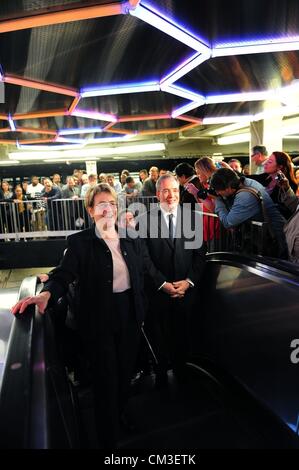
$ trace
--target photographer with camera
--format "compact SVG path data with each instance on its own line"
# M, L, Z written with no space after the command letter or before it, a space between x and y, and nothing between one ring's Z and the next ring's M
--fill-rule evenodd
M273 251L267 255L283 258L287 258L287 246L283 229L285 221L268 194L261 184L251 179L241 176L240 178L232 169L223 168L215 172L211 180L211 186L217 194L215 210L222 224L226 228L235 228L248 221L253 221L268 222L269 228L269 233L273 239L273 243L269 243ZM245 235L250 235L250 232Z
M198 203L202 203L205 211L208 212L214 213L215 206L215 202L214 198L215 194L210 189L210 179L217 169L222 167L222 163L215 163L213 159L209 157L203 157L195 162L195 167L196 173L202 185L202 189L199 189L190 182L185 187L194 197Z
M188 182L185 186L185 189L192 194L197 203L202 204L203 212L207 214L214 214L215 210L215 193L210 188L210 179L220 165L221 168L224 162L215 163L213 159L209 157L202 157L195 162L195 167L196 173L201 184L201 188L196 187L192 182ZM203 217L204 241L209 241L219 239L220 233L220 227L219 220L213 216L207 215Z
M284 204L281 204L280 199L281 188L279 184L280 173L284 174L287 179L292 190L296 193L298 186L294 175L294 171L292 161L289 155L285 152L275 151L270 156L264 165L264 173L256 175L250 175L249 178L253 179L263 185L273 201L283 216L287 219L293 214Z

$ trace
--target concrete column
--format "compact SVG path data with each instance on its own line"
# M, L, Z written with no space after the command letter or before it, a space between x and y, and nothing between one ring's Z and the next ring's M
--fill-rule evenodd
M95 161L86 161L86 169L87 175L92 174L97 174L97 162Z
M251 156L251 151L253 146L258 145L264 145L267 149L269 155L274 151L281 151L283 146L282 125L282 116L279 112L281 105L280 101L266 101L264 104L264 111L267 116L263 120L251 122L250 125L250 146L249 151ZM250 169L254 172L254 167Z

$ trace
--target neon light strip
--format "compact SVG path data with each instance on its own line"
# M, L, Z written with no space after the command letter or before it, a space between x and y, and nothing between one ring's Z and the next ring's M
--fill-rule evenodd
M8 32L50 25L70 22L102 17L122 14L124 6L120 3L113 3L106 5L99 5L83 7L79 6L78 8L68 9L61 11L57 11L57 7L53 7L53 11L49 11L46 13L33 15L21 18L10 20L2 21L0 25L0 33Z
M208 133L209 135L214 136L225 134L229 132L230 132L248 127L250 124L250 122L249 121L245 121L243 122L238 122L224 126L221 127L213 130Z
M24 132L40 134L51 135L57 136L57 131L55 130L46 130L38 128L19 127L18 127L15 129L19 132Z
M119 85L115 85L108 87L88 88L84 88L80 91L81 98L100 96L114 95L132 93L137 93L155 91L160 91L160 86L158 82L143 82L139 83L135 83Z
M176 118L182 114L183 114L196 108L203 105L205 103L201 101L202 102L192 102L186 105L180 107L174 110L171 115L172 118Z
M206 125L211 124L221 124L239 122L244 122L252 121L254 116L252 115L232 115L230 116L209 117L203 118L202 124Z
M16 131L16 127L12 118L11 115L8 115L8 120L10 127L11 131Z
M109 132L114 133L123 134L127 135L125 134L132 134L130 135L138 134L138 132L137 131L133 131L126 129L109 128Z
M52 151L47 152L44 158L53 158L58 157L62 159L66 157L74 158L79 157L87 158L90 157L97 157L105 155L123 155L135 153L152 152L165 151L165 143L149 143L147 144L125 146L97 148L76 150L56 151L52 146ZM39 159L44 156L39 153L36 155L32 155L32 152L13 152L9 154L9 158L13 160L22 160Z
M63 116L68 114L67 110L63 110L56 110L38 111L30 113L25 113L15 114L13 117L14 120L37 118L50 117L59 116Z
M2 113L1 115L0 113L0 120L4 120L8 121L8 118L6 114Z
M202 95L197 94L182 87L175 85L170 85L166 87L162 90L167 92L194 102L202 102L202 104L205 104L205 97Z
M233 102L238 102L255 101L273 99L278 98L277 91L275 90L271 90L267 91L253 92L238 93L215 95L206 96L205 104L213 104Z
M77 97L78 94L77 90L52 84L45 82L38 81L7 75L5 75L4 80L5 83L23 86L27 87L60 94Z
M2 128L0 129L0 133L2 133L11 132L11 128L9 127L7 128Z
M71 115L73 111L74 111L78 104L81 98L81 96L79 95L75 97L68 110L68 111Z
M189 122L192 122L198 124L202 124L202 119L200 118L198 118L186 115L180 115L182 116L178 116L177 119Z
M139 4L134 10L130 10L130 14L135 17L140 19L163 32L164 33L176 39L191 48L199 52L205 52L210 49L197 38L192 34L181 26L175 23L169 18L163 15L159 11L154 11L148 7Z
M217 139L217 143L220 145L227 145L237 143L249 142L250 140L250 133L241 133L243 134L239 134L225 137L219 138Z
M53 149L57 150L62 149L67 150L65 149L70 149L79 148L81 149L85 146L81 144L65 145L54 145L56 146L50 145L31 145L21 144L17 141L16 145L19 150L23 149L35 151L45 150L46 151L53 151ZM20 154L21 153L17 154L20 155ZM9 158L11 158L10 155Z
M116 123L112 122L108 124L103 128L103 132L105 132L109 130L113 125L114 127L114 124Z
M193 124L188 124L179 128L180 131L184 131L198 126L198 123L191 123Z
M85 142L86 145L97 143L106 142L113 142L126 141L134 136L134 134L130 135L127 135L112 137L95 138L87 139Z
M168 134L175 133L176 133L181 129L177 127L175 128L171 128L152 130L148 130L140 131L139 130L138 135L158 135L166 133Z
M85 110L77 109L71 113L71 116L75 116L84 118L88 118L98 120L108 121L114 123L112 122L117 122L117 117L114 115L91 111Z
M168 119L172 116L169 114L150 114L146 115L142 115L128 116L123 116L118 118L118 122L130 122L134 121L139 122L137 121L155 120Z
M167 75L161 79L160 84L162 91L166 87L172 84L185 75L204 62L210 58L210 52L205 54L196 54L192 56L186 61L185 61L179 65Z
M29 140L25 139L23 140L18 140L19 144L24 144L29 143L27 144L39 143L43 143L54 142L54 140L52 139L33 139Z
M59 135L55 141L55 142L64 143L71 143L83 145L84 144L85 146L85 139L68 138L60 137Z
M247 54L264 53L286 51L299 50L299 36L291 38L290 37L278 38L271 38L262 40L258 40L249 42L239 42L228 44L220 44L212 49L212 57L217 57Z
M103 129L100 127L92 127L88 128L79 128L67 129L63 129L59 130L59 136L65 135L82 134L87 133L102 132Z
M137 6L140 2L140 0L129 0L128 2L131 8L136 8Z

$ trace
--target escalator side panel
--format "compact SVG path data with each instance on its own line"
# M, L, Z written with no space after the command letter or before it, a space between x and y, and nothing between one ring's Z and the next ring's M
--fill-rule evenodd
M200 299L200 315L197 315L196 324L199 335L194 338L195 353L205 356L222 367L238 379L252 392L267 405L293 429L296 425L299 408L299 366L292 363L290 359L291 350L290 345L292 340L299 337L299 290L297 284L285 282L281 279L274 280L236 265L227 265L220 262L207 263Z

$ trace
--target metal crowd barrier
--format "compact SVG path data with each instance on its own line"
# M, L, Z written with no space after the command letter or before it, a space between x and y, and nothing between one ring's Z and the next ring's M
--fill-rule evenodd
M90 227L92 222L84 206L84 198L76 199L59 199L49 200L41 199L18 202L12 201L0 202L0 241L25 241L35 239L64 238L77 231ZM264 224L260 222L252 222L239 229L227 230L221 224L216 214L202 212L203 220L203 239L206 243L208 252L230 251L251 254L262 254L264 235ZM118 212L131 211L135 217L153 208L158 204L157 198L140 196L130 197L120 194L118 198Z
M47 200L39 199L16 202L14 201L0 202L0 240L7 241L13 240L17 241L35 238L65 237L74 232L91 226L91 220L84 206L84 199L63 199Z

